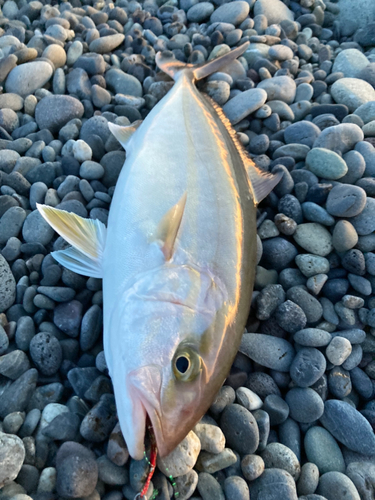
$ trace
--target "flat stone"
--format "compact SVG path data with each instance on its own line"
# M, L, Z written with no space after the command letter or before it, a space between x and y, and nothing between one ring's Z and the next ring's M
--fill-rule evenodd
M331 190L328 196L326 204L327 211L332 215L339 217L354 217L359 215L364 211L367 201L366 192L360 187L347 184L338 184Z
M131 75L125 73L119 69L110 69L105 75L105 77L108 87L112 90L117 94L121 94L130 95L138 97L142 97L143 91L142 86L138 79Z
M118 47L125 40L125 35L120 33L102 37L92 41L89 46L89 51L97 53L102 54L110 52Z
M366 124L374 120L375 120L375 102L373 101L369 101L357 108L354 113L357 117L358 116L363 120L364 124Z
M322 131L322 132L314 143L314 148L324 148L339 153L343 154L353 149L353 148L357 142L363 141L364 135L362 130L358 125L351 123L342 123L338 125L329 127Z

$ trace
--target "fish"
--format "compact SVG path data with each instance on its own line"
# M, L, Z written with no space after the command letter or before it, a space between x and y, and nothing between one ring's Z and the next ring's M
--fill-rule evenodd
M113 384L119 423L131 457L140 461L144 456L147 421L151 422L159 456L165 457L183 440L207 411L227 376L238 349L249 313L256 265L256 212L258 203L269 193L282 177L259 169L246 153L229 121L216 103L197 89L195 83L216 72L242 55L248 47L247 42L222 56L197 67L178 61L165 52L156 54L156 66L174 80L174 86L153 108L143 121L123 127L109 122L110 130L126 151L126 159L114 191L107 226L98 220L92 220L45 205L36 206L41 215L72 247L51 253L56 261L74 272L103 279L103 337L105 358Z

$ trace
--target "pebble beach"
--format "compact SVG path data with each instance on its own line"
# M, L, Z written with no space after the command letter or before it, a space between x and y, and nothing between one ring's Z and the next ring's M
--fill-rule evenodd
M109 130L108 122L126 126L144 118L175 84L155 66L155 53L163 51L186 63L200 64L222 55L243 43L251 42L244 55L197 85L220 105L236 131L240 141L258 167L271 173L284 172L281 181L257 209L257 268L251 311L243 339L229 376L206 415L170 455L160 460L146 497L151 500L375 500L375 5L372 0L359 0L354 11L352 0L204 0L74 0L63 2L1 0L0 4L0 500L133 500L143 487L149 471L148 460L132 460L120 431L113 392L102 346L102 280L80 276L58 264L50 253L68 246L41 217L35 204L45 204L106 223L116 183L125 160L125 152Z

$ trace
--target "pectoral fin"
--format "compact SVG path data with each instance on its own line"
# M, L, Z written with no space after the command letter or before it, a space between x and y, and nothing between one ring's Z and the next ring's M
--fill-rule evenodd
M187 193L185 192L177 203L165 214L160 222L155 235L155 239L162 241L162 251L167 261L170 260L173 255L175 242L181 223L186 203Z
M246 165L247 172L249 177L254 196L254 200L256 204L260 203L273 189L278 183L281 180L283 173L279 172L275 174L270 173L262 170L257 167L252 160L247 160Z
M138 120L128 126L120 126L116 124L109 122L108 125L109 129L125 150L126 150L130 140L134 134L141 124L143 120Z
M75 248L62 251L55 252L56 260L61 263L66 267L80 274L98 277L102 276L102 262L106 236L106 228L104 224L98 220L86 219L74 214L45 205L37 204L37 208L42 216L58 234Z

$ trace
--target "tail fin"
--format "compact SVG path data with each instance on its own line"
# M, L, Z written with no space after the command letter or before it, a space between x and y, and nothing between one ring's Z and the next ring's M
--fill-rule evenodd
M198 66L195 66L191 64L186 64L171 57L166 56L165 53L158 52L155 59L157 66L168 75L175 80L177 80L181 74L182 71L187 71L190 73L192 80L200 80L219 70L243 54L247 49L249 45L248 41L235 49L217 58Z

